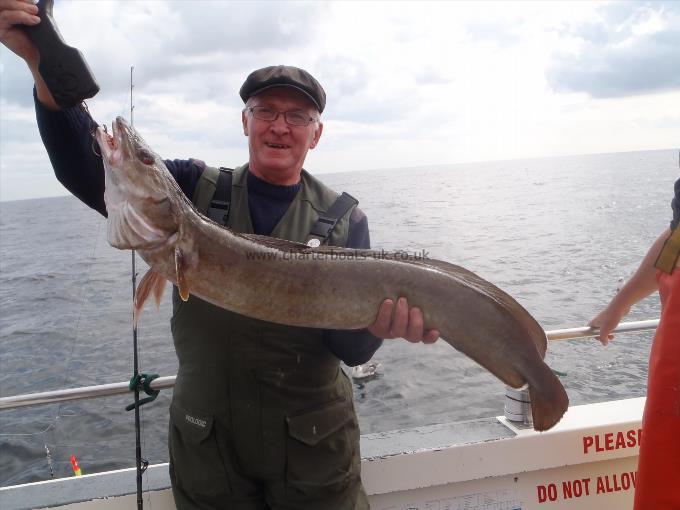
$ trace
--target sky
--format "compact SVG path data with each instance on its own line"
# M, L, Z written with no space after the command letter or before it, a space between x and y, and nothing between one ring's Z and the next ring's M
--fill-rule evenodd
M134 125L153 149L167 159L195 157L215 166L233 167L247 162L247 142L239 120L243 104L237 92L248 74L255 69L276 64L294 65L310 71L328 92L323 135L317 148L309 153L304 167L315 173L437 165L467 162L672 148L680 146L680 2L388 2L299 2L164 0L55 0L54 16L65 41L83 52L102 90L86 103L97 122L110 124L117 114L130 118L130 66L134 66ZM56 179L37 131L32 96L32 80L24 62L4 47L0 48L0 201L68 194Z

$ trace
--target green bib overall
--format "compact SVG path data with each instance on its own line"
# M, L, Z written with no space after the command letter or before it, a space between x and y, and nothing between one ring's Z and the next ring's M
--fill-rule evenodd
M173 314L171 326L179 367L170 412L170 472L177 508L277 508L344 509L369 508L360 480L359 429L353 405L351 384L340 368L339 361L324 345L323 330L283 326L252 319L220 308L192 296L185 302L180 301L176 287L173 291ZM271 235L303 243L319 214L326 211L338 196L303 170L301 189ZM246 185L247 166L234 170L228 227L238 232L252 233ZM342 246L346 244L349 222L347 213L337 224L329 239L329 244Z

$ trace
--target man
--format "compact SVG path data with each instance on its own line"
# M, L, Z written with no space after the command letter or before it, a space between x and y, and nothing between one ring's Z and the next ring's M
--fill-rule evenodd
M236 508L251 509L284 508L343 509L368 508L368 501L360 479L359 431L352 401L352 386L339 367L339 359L352 366L367 362L385 337L432 343L438 336L437 330L424 331L422 313L400 297L396 304L387 298L376 313L376 322L366 331L330 331L282 326L252 319L219 308L194 297L183 303L174 289L171 328L180 366L170 410L170 475L178 508ZM206 212L218 203L213 198L220 193L230 201L220 217L226 225L236 231L275 236L301 242L314 241L357 248L369 248L367 220L351 198L337 214L336 194L302 169L308 150L316 147L324 130L320 117L327 100L322 86L306 71L290 66L274 66L251 72L239 92L245 104L241 119L249 150L249 163L230 172L217 172L198 160L167 160L166 164L185 194ZM28 1L0 0L0 41L25 60L34 78L38 126L58 179L82 201L106 216L102 159L91 150L93 120L82 106L60 111L38 72L38 52L18 26L38 23L37 9ZM318 220L334 211L338 217L326 237L315 234ZM220 188L223 177L232 182L228 189Z

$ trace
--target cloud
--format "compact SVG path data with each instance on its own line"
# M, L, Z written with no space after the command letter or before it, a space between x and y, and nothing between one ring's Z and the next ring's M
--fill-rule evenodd
M305 68L321 81L328 95L324 134L320 148L311 152L305 167L329 171L410 166L480 160L667 147L678 143L677 116L671 117L680 92L640 94L637 90L674 88L679 3L514 2L275 2L62 0L55 5L55 16L66 41L83 52L102 89L88 104L95 120L108 123L117 115L129 116L130 65L135 67L135 126L157 152L167 158L195 157L217 165L233 166L247 161L247 144L240 125L241 100L237 91L250 71L272 64L290 64ZM59 191L34 123L30 76L22 60L0 47L0 200L23 196L27 190ZM605 96L617 98L604 102L592 98ZM24 186L28 175L34 179L32 186ZM591 94L561 93L577 90Z
M495 19L488 17L473 20L466 25L466 31L471 39L479 41L483 41L499 47L507 47L521 42L521 28L518 23L517 19L510 23L506 16L502 18L497 15Z
M315 64L315 71L319 76L323 76L323 84L328 93L335 96L353 95L365 89L369 82L369 78L367 64L359 59L344 55L340 54L336 55L325 55Z
M602 8L600 21L567 27L563 35L572 36L580 47L574 54L558 54L546 74L548 82L553 89L559 92L584 92L596 98L620 97L680 89L680 3L671 3L614 4Z
M168 7L181 18L181 29L169 44L169 50L185 54L203 54L207 51L226 53L248 52L253 53L271 48L290 49L302 46L314 39L317 25L315 21L325 9L324 4L313 2L291 2L287 3L274 1L220 3L212 1L204 2L171 2Z
M101 87L100 97L127 88L130 65L136 68L135 84L140 90L149 85L162 86L187 78L205 82L204 72L214 84L211 93L224 91L224 78L238 77L239 81L254 68L253 63L263 53L275 54L277 63L285 58L314 39L318 25L315 21L326 7L320 3L238 2L194 1L188 2L94 2L88 1L61 2L55 6L55 18L67 43L78 48L85 56ZM31 78L23 61L3 48L0 57L3 67L2 98L28 107L32 102L30 96ZM198 87L188 87L182 92L189 97L205 86L201 82Z
M4 102L13 103L27 107L32 106L33 100L31 92L33 85L33 80L26 67L26 64L3 46L0 45L0 98Z
M449 84L453 79L446 70L430 65L416 71L415 76L416 83L419 85L442 84Z

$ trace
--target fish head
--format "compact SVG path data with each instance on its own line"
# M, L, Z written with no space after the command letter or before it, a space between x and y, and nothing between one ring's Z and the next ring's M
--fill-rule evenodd
M97 139L99 143L106 172L106 176L117 191L124 192L126 196L159 199L167 194L161 174L167 171L162 159L154 152L132 126L127 123L122 117L117 117L112 124L112 135L108 134L106 130L100 127L97 132Z
M153 249L165 245L178 230L179 221L176 204L181 193L174 179L167 169L161 157L154 152L132 126L119 116L112 124L111 135L102 127L98 128L96 136L101 152L105 171L105 191L104 195L108 216L108 241L112 246L122 249Z

